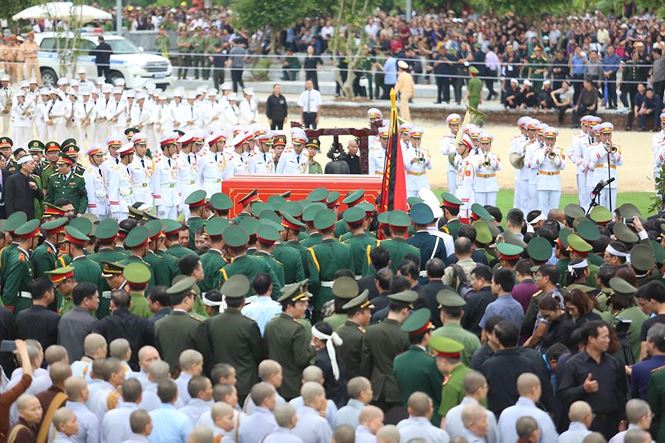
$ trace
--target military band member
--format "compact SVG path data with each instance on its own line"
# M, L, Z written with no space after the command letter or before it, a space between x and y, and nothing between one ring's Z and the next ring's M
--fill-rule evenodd
M459 218L464 223L470 219L470 209L475 201L475 193L474 188L476 165L475 167L474 159L471 153L474 147L473 143L469 135L465 134L458 143L456 162L458 167L457 180L457 191L456 195L460 200L462 204L460 208Z
M490 133L482 132L479 138L480 151L476 158L476 179L474 185L475 196L476 202L483 206L487 205L496 206L496 202L497 194L499 189L496 174L501 168L500 160L496 153L491 152L491 146L494 138Z
M95 144L104 144L108 137L116 133L115 128L111 123L108 118L111 108L115 103L111 95L113 88L112 84L105 83L101 88L102 96L95 102L95 118L94 122L95 128Z
M654 178L660 177L661 173L662 166L665 162L665 112L660 113L661 130L652 137L652 149L654 160Z
M13 99L14 91L10 84L11 77L4 73L0 78L0 121L2 121L2 133L5 134L9 132L11 117L11 110L13 103Z
M520 134L514 137L511 141L509 153L511 162L516 169L515 172L515 181L513 207L520 208L522 204L527 197L526 193L528 185L527 171L523 166L523 161L525 153L525 146L528 140L526 125L531 117L523 116L517 120L517 124L520 131ZM515 166L516 162L521 163L522 167L520 168Z
M135 149L131 143L126 143L122 148L118 149L119 163L111 168L108 188L109 192L109 200L111 216L119 222L126 219L129 214L129 207L136 201L134 198L134 189L130 166L134 156Z
M65 99L64 93L59 90L51 90L50 98L51 100L46 118L48 133L48 138L52 140L62 140L66 138L66 124L65 120L66 106L64 101Z
M24 148L32 137L32 121L34 117L35 107L33 102L27 102L24 90L19 90L16 94L16 103L13 105L11 113L12 117L13 137L15 144Z
M46 121L48 112L49 100L49 89L44 87L39 90L39 97L35 101L35 109L33 122L38 140L48 140L48 131Z
M101 146L92 146L87 152L89 162L89 166L83 175L85 182L88 199L88 205L87 212L102 218L104 218L110 215L110 210L108 198L108 193L107 180L101 167L104 161L104 154Z
M110 133L121 132L127 127L127 102L123 97L123 91L122 87L115 87L113 90L112 99L108 104L106 109L107 113L106 117L108 124L108 129Z
M444 137L441 144L440 152L447 164L447 170L448 192L452 194L456 193L457 168L454 163L454 160L457 153L457 143L456 139L460 124L462 120L459 114L454 113L446 116L446 122L451 133L445 136Z
M134 202L141 202L152 208L153 204L155 165L153 159L147 156L148 147L147 144L148 140L146 134L142 132L137 132L132 138L131 142L134 148L134 153L132 161L129 166L130 170L133 187Z
M520 202L518 207L526 213L537 208L537 174L538 170L533 161L538 150L543 148L538 137L539 132L542 127L540 122L535 119L530 119L527 124L527 132L528 140L525 145L524 168L526 171L528 183L526 197L524 201Z
M548 214L551 209L559 207L561 195L561 180L560 173L565 167L565 154L563 150L555 146L556 140L559 132L553 128L547 128L544 133L545 148L537 151L532 162L538 169L538 177L537 184L539 209L544 214Z
M427 170L431 170L432 166L431 159L428 151L421 146L423 132L422 128L412 127L409 132L409 137L410 143L405 156L404 161L406 172L406 183L407 197L413 197L417 196L420 189L429 188L429 181L427 175Z
M612 123L607 122L599 125L593 129L598 129L599 133L599 143L590 150L590 169L593 173L592 179L589 185L595 187L600 181L607 181L614 177L615 180L605 186L600 192L598 203L603 206L612 210L616 207L616 199L618 188L617 177L617 168L623 164L621 150L617 145L612 142L612 135L613 127Z

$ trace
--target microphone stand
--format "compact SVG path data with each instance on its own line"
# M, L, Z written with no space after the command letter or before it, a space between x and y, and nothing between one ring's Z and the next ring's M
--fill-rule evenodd
M607 160L608 178L608 182L607 186L608 192L608 198L609 210L611 214L613 210L612 205L612 194L611 187L609 182L611 179L611 144L608 150L607 148Z
M592 198L587 211L586 210L586 215L589 215L593 207L599 206L599 202L598 202L600 195L602 191L605 187L609 186L609 183L608 183L604 185L596 192L591 193ZM597 186L603 182L601 181L595 186ZM608 188L608 191L611 192L611 188ZM610 205L611 207L611 202ZM595 191L595 187L594 190Z

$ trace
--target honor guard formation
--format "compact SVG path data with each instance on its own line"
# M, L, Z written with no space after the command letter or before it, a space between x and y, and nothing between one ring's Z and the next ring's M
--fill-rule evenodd
M0 280L4 307L0 308L0 361L3 371L0 398L0 442L241 442L459 442L479 443L665 442L665 226L663 212L649 216L630 203L616 205L623 149L612 142L613 125L591 115L581 118L582 131L570 141L561 141L557 130L527 116L519 118L508 161L515 170L515 206L504 213L497 207L498 173L505 164L493 150L493 135L452 113L445 120L451 132L441 141L440 156L446 163L448 191L436 196L429 187L432 151L421 144L424 130L405 121L399 126L408 210L380 211L364 189L343 192L316 187L304 199L256 189L233 198L221 192L223 181L240 175L321 174L320 143L298 128L271 131L257 123L257 106L250 89L237 96L226 83L218 90L174 91L170 97L152 87L137 91L89 80L82 71L78 81L59 80L56 88L41 88L32 80L14 87L2 77L3 132L0 138ZM369 174L383 176L392 133L380 110L371 108L367 117L380 128L369 140ZM562 169L575 168L580 201L560 209ZM653 135L654 176L658 177L665 158L665 131Z

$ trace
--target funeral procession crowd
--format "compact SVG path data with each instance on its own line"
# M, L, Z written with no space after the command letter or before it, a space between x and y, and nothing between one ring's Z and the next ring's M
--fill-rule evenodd
M424 130L405 121L395 129L378 108L368 109L368 120L379 134L369 137L368 167L370 175L383 175L390 147L399 140L406 184L407 210L380 211L374 195L362 188L345 193L318 187L301 199L256 188L233 199L221 191L223 181L245 175L306 175L330 172L360 173L359 142L353 140L324 166L316 160L322 144L299 127L282 130L287 112L272 114L270 130L260 124L253 90L232 93L230 86L167 94L152 87L135 90L87 78L83 70L77 80L60 79L52 89L29 80L13 85L7 76L0 78L0 279L3 306L0 310L0 442L154 443L385 442L488 443L665 442L665 215L645 215L632 203L616 205L623 150L612 141L613 125L592 115L582 117L580 134L562 141L556 129L527 116L518 119L508 161L515 170L515 206L504 213L497 206L499 156L492 151L493 135L454 113L444 120L449 129L437 153L421 145ZM579 201L560 210L561 170L575 167ZM446 162L448 191L436 196L427 179L434 154ZM653 134L653 174L657 178L665 161L665 129ZM272 96L275 107L287 105L277 86Z

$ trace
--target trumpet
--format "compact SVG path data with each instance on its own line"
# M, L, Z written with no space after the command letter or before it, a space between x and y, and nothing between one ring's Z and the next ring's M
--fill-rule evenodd
M606 152L609 152L613 154L617 152L618 148L616 146L608 144L606 144L605 147Z
M484 158L483 167L488 168L491 166L491 163L487 154L485 154Z

